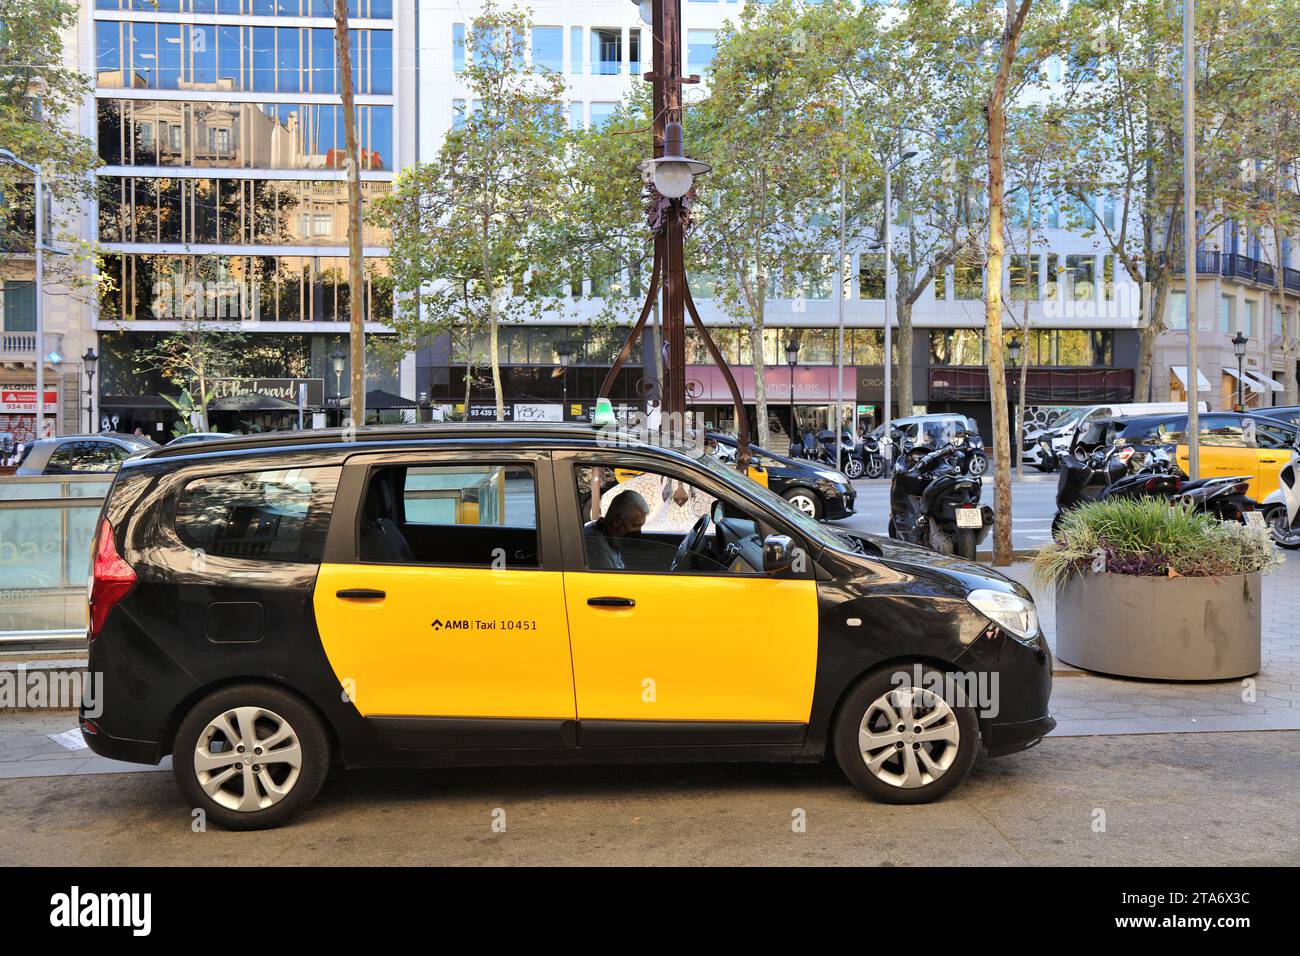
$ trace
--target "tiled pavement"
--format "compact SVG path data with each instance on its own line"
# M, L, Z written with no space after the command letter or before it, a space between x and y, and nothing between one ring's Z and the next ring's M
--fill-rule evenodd
M1166 683L1101 677L1077 671L1058 661L1051 707L1059 722L1056 734L1071 736L1249 730L1300 730L1300 554L1288 554L1286 562L1263 579L1262 668L1249 682ZM1035 596L1045 631L1055 651L1053 593L1031 583L1028 565L1014 565L1009 575L1026 584ZM1143 622L1133 621L1132 629L1139 632ZM1243 699L1253 690L1254 701Z
M1243 681L1179 684L1117 679L1085 674L1059 662L1051 706L1059 721L1056 736L1176 733L1203 731L1300 730L1300 556L1295 555L1263 581L1263 667L1253 680L1254 702L1243 699L1247 686ZM69 750L48 736L76 728L76 715L68 711L0 714L0 778L170 769L170 759L155 769L95 757L88 749ZM1014 565L1010 575L1026 583L1037 597L1045 631L1054 647L1054 611L1051 592L1044 593L1030 581L1028 565Z

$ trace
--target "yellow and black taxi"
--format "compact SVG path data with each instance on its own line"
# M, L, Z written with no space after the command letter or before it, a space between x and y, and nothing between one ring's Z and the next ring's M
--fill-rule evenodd
M89 669L102 677L100 698L80 715L82 732L93 752L125 761L156 763L169 753L185 800L222 826L249 829L276 825L314 798L331 767L662 761L820 761L831 753L854 785L879 800L913 804L939 798L963 779L981 747L994 756L1031 747L1050 731L1051 658L1026 589L977 565L821 524L710 455L652 445L588 425L491 425L402 427L260 435L165 448L122 464L102 509L89 590Z

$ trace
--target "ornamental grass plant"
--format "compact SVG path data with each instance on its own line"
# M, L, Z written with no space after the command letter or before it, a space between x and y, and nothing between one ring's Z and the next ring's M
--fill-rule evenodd
M1282 562L1266 529L1256 529L1234 522L1220 522L1214 516L1158 499L1115 499L1090 502L1067 513L1061 520L1057 541L1039 548L1032 560L1034 578L1040 585L1058 585L1074 573L1089 571L1130 575L1172 577L1216 577L1266 572Z

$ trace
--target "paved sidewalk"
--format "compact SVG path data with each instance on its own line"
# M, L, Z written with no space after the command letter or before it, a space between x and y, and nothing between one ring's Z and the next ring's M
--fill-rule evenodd
M1248 682L1172 683L1119 679L1086 674L1058 662L1051 707L1059 722L1055 737L1229 731L1300 730L1300 555L1291 555L1283 566L1263 579L1263 667L1253 680L1254 702L1242 699ZM156 769L96 757L86 748L70 750L49 737L77 729L76 713L70 710L0 714L0 778L25 777L170 769L170 758ZM1009 575L1025 583L1036 596L1049 642L1055 647L1053 598L1031 582L1027 563L1007 568ZM1144 624L1136 620L1132 625L1136 636Z
M1175 683L1123 679L1086 674L1058 661L1051 706L1058 720L1057 735L1177 733L1201 731L1266 730L1300 730L1300 555L1288 555L1285 563L1263 579L1262 667L1251 679L1219 682ZM1035 597L1049 642L1055 651L1054 594L1033 584L1027 563L1007 568L1008 575L1026 584ZM1145 622L1132 621L1133 638L1138 640ZM1255 700L1243 699L1252 690Z

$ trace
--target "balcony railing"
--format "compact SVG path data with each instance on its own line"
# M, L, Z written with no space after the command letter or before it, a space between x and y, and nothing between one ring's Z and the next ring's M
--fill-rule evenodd
M1196 258L1197 275L1216 275L1276 288L1276 278L1274 267L1266 261L1239 254L1214 251L1199 251ZM1284 269L1284 281L1286 288L1300 293L1300 270ZM1175 266L1175 274L1181 275L1184 271L1181 262Z
M5 331L0 334L0 358L7 357L34 357L36 352L36 332L17 332Z

